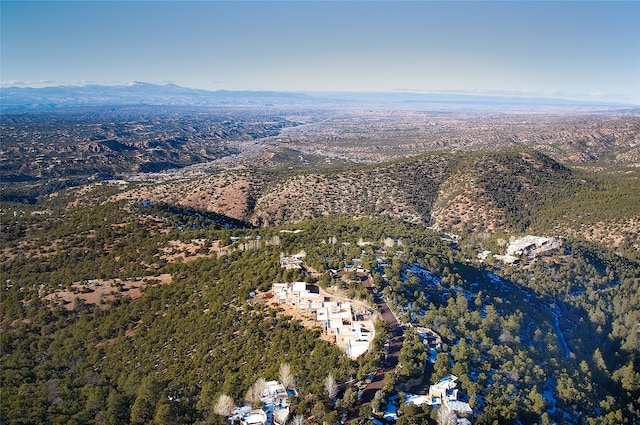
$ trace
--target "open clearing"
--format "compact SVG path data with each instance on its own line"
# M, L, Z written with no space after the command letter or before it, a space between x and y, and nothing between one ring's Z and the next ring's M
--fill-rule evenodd
M54 292L44 297L55 304L62 305L68 310L73 310L76 303L76 299L87 305L97 305L103 308L108 308L109 302L114 300L119 297L138 298L146 287L172 283L172 278L170 274L162 274L157 276L148 276L129 280L113 279L96 279L73 283L71 290L63 290Z

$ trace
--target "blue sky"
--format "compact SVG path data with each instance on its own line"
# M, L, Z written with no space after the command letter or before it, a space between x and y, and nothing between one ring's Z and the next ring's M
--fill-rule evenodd
M1 84L37 84L124 83L135 81L177 84L192 88L243 90L328 91L449 91L527 94L541 96L622 100L640 104L640 1L497 2L429 1L392 2L380 1L340 2L336 1L236 2L208 1L108 1L38 2L1 0Z

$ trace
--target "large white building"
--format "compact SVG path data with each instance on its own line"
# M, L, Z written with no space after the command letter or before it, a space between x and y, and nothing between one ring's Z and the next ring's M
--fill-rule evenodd
M549 250L559 248L561 244L560 239L556 237L552 238L528 235L521 238L511 241L506 250L506 255L511 256L519 256L526 253L527 255L539 252L543 252Z
M341 349L348 355L354 359L367 352L374 335L374 325L372 321L355 321L352 306L350 302L336 300L330 297L326 297L317 292L312 291L304 282L294 282L292 283L279 283L273 284L272 291L274 296L280 304L291 306L305 312L316 321Z

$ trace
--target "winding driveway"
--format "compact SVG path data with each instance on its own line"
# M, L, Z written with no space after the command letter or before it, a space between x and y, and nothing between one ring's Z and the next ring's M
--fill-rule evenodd
M397 367L399 354L403 343L403 329L398 322L396 318L382 297L374 292L370 275L362 275L362 284L373 296L377 307L381 314L382 318L389 326L389 340L388 353L382 369L376 372L372 381L364 390L362 396L356 405L356 409L367 403L371 402L376 392L380 390L384 387L384 377L385 373L392 371Z

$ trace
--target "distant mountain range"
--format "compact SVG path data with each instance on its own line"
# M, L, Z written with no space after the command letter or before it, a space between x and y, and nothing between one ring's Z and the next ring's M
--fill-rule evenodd
M453 92L433 93L407 92L332 92L302 93L267 91L236 91L220 90L214 91L187 88L172 84L160 85L141 82L135 82L130 84L114 85L56 86L37 88L10 86L0 88L0 102L2 109L18 109L134 105L153 105L218 106L230 105L239 106L291 106L295 105L332 106L364 106L368 107L391 106L398 108L413 108L428 105L435 105L496 106L528 105L537 106L558 106L615 105L611 103L590 102L552 98L510 96L503 95L469 94Z
M309 102L309 97L303 94L263 91L228 91L224 90L212 91L186 88L174 84L160 85L139 82L135 82L130 84L114 86L98 85L74 86L61 86L37 88L15 87L3 87L0 91L1 104L4 109L50 108L65 107L93 106L130 105L175 105L198 106L241 105L259 105L302 103Z

